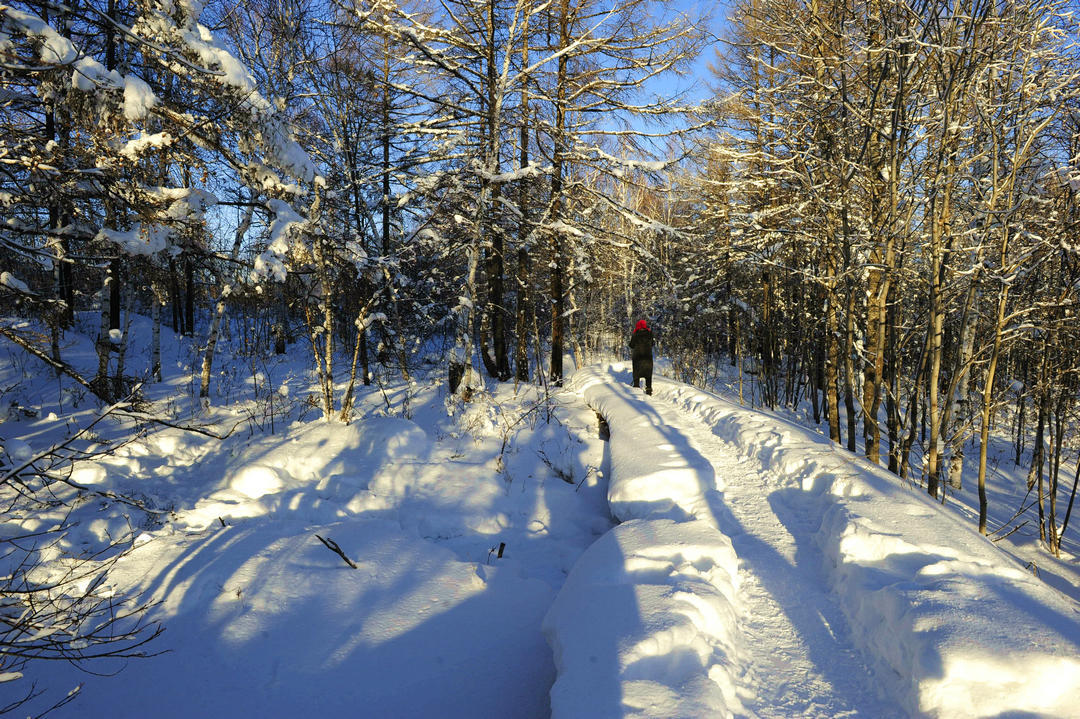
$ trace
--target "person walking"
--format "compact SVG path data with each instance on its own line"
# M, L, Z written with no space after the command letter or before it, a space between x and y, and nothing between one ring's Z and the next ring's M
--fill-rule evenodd
M629 344L631 351L633 381L632 385L639 388L641 378L645 378L645 394L652 395L653 356L652 352L654 337L644 318L637 322Z

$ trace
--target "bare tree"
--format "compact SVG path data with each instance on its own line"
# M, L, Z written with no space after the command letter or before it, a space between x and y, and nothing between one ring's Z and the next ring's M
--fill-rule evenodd
M21 689L21 696L0 708L0 714L12 711L53 688L39 687L32 678L34 666L43 661L65 661L82 667L102 659L152 656L149 644L164 630L159 623L147 621L149 603L117 593L108 582L109 571L131 550L138 527L129 527L128 531L88 551L73 554L65 538L71 528L70 510L91 495L104 502L127 504L144 516L154 516L143 504L112 493L92 490L72 480L72 471L78 463L96 461L124 444L109 445L94 441L94 427L129 405L125 402L106 407L95 419L57 443L38 450L13 451L10 443L0 455L0 505L6 522L14 524L33 518L57 518L43 524L47 529L5 535L0 542L0 563L4 567L0 584L0 684ZM57 700L56 707L76 698L78 687Z

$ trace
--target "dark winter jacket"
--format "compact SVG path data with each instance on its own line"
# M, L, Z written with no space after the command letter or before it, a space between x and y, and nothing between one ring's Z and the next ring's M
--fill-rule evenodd
M652 357L653 335L645 320L639 320L630 341L631 355L635 375L646 376L652 376Z

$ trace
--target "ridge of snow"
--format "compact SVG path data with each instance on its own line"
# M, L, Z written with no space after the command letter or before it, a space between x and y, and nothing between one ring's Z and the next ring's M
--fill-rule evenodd
M0 284L18 292L26 294L31 294L28 285L7 271L4 271L0 273Z
M717 489L707 473L691 464L628 387L618 385L610 372L594 366L577 370L571 385L611 426L608 501L612 514L622 522L590 546L578 560L544 620L543 628L555 659L557 678L551 692L553 718L731 716L742 709L732 672L739 642L736 605L738 562L730 540L718 528L705 500L705 493Z
M1075 698L1080 692L1080 606L1038 580L986 539L918 491L905 489L892 474L832 445L811 431L691 388L672 385L669 397L710 424L716 435L741 447L746 456L779 475L781 482L802 493L798 501L813 505L822 521L813 538L825 557L825 571L852 629L852 638L890 694L907 713L949 718L999 716L1014 711L1027 715L1066 716L1076 714Z

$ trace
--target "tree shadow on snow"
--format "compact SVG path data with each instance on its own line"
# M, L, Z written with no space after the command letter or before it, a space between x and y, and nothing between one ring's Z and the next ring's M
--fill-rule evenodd
M483 564L482 553L424 539L403 524L395 509L348 510L344 504L367 486L375 472L398 460L388 449L354 444L332 457L319 458L320 476L256 497L218 497L224 515L201 531L160 532L134 552L119 578L132 582L143 597L162 601L152 612L168 629L151 649L168 653L148 660L103 662L94 669L106 674L125 668L121 679L93 679L55 663L43 681L55 687L87 682L79 699L53 716L173 717L243 715L281 716L462 717L549 717L549 690L554 679L554 664L539 625L555 594L551 584L533 578L514 562ZM268 444L213 463L222 490L246 467L263 463L272 468L285 444ZM353 570L317 540L316 533L335 541L359 567ZM420 498L413 514L438 513L438 497ZM186 508L210 517L211 508L192 500ZM330 451L325 441L305 444L305 451ZM482 548L486 538L477 534L470 544ZM481 560L462 559L480 553Z

